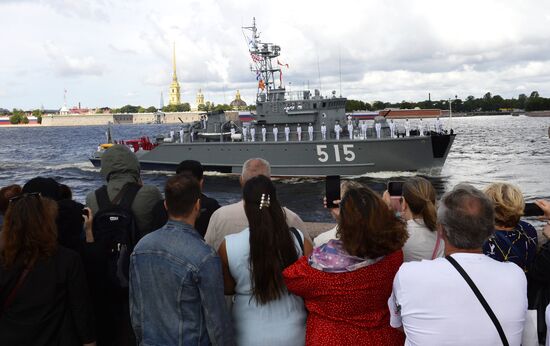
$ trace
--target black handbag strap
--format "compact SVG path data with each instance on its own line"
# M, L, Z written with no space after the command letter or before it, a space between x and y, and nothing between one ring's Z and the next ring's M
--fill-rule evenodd
M489 305L475 284L470 277L455 259L449 255L445 257L455 268L461 275L468 284L478 299L481 304L484 308L495 326L498 332L502 342L503 346L509 346L506 336L499 321Z
M18 280L13 288L8 295L3 304L0 310L0 317L4 311L9 307L17 295L18 292L25 280L30 271L29 267L25 267L22 272L18 278Z
M304 244L299 232L298 231L296 228L292 227L289 228L289 229L296 238L302 251L302 256L304 253Z

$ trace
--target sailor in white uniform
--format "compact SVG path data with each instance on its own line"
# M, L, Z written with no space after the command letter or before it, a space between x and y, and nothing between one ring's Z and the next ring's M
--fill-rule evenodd
M170 130L170 142L174 142L174 138L175 134L174 130Z
M255 142L255 126L252 126L250 129L251 141L254 142Z
M234 140L234 138L236 131L235 127L232 125L230 130L231 138L232 143Z
M340 138L340 133L342 130L340 125L338 121L337 120L334 126L334 129L336 140L339 140Z
M276 125L273 125L273 130L272 130L274 138L274 141L277 142L278 140L278 129Z
M390 130L390 134L391 138L395 138L395 122L394 124L393 119L391 119L389 125Z
M194 142L194 136L195 132L194 129L191 129L190 134L190 138L191 142Z
M363 121L361 124L361 135L363 139L367 139L367 130L368 126L366 122L367 121Z
M442 132L442 125L440 120L439 117L437 117L435 123L435 131L439 134L443 133Z
M419 130L419 134L420 136L424 136L424 125L423 120L424 119L420 118L420 122L418 126Z
M347 131L348 129L349 139L352 140L353 138L353 124L351 120L348 120Z
M377 122L376 121L375 126L376 134L378 139L382 138L381 137L381 123Z
M314 131L314 129L311 123L310 122L308 126L308 130L309 140L312 141L313 141Z
M267 129L266 131L265 125L262 125L261 134L262 132L262 141L265 142L266 142L266 135Z
M285 139L288 143L289 139L290 133L290 128L288 124L286 124L284 130L285 135Z
M300 124L297 124L297 130L296 128L298 141L302 141L301 140L302 129Z
M325 140L326 140L326 135L327 129L325 123L323 122L320 128L322 136L322 139Z
M248 126L243 126L242 131L243 137L243 141L246 142L247 140L248 130Z
M183 128L179 130L180 142L181 143L185 142L184 141L184 132Z
M405 131L406 137L409 137L410 135L410 124L408 118L407 118L405 122L404 128L405 126Z

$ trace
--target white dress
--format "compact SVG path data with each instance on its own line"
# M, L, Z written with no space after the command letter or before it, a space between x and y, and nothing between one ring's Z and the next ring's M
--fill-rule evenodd
M226 249L230 272L236 283L234 299L232 310L232 317L235 334L236 344L240 346L249 345L301 346L305 344L305 331L307 315L302 298L289 293L284 293L280 299L272 301L265 305L258 305L251 294L251 274L249 264L250 247L249 242L249 229L247 228L239 233L229 235L225 237ZM302 252L295 237L292 233L298 253ZM303 243L303 235L300 233Z

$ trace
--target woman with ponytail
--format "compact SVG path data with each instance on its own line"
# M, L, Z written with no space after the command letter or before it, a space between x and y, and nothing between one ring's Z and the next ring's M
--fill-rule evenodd
M244 209L250 226L239 233L226 236L218 251L222 260L226 295L235 295L232 313L237 345L304 345L306 313L302 299L288 292L283 279L282 271L304 255L309 256L313 247L298 229L288 227L283 209L278 201L274 185L269 178L261 175L247 181L243 188Z
M442 257L444 253L444 245L443 241L438 235L436 228L436 224L437 220L435 204L436 196L435 190L429 181L421 177L414 177L409 179L403 184L402 201L401 205L402 207L401 215L403 219L407 221L407 229L409 237L403 248L404 262L417 261L424 259L430 260L438 257Z

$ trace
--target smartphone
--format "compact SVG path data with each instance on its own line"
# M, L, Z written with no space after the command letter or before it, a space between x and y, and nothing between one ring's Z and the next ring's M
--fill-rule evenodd
M537 205L534 203L525 203L524 212L524 216L542 216L544 215L544 211Z
M387 189L390 196L395 197L401 197L402 195L403 181L389 181L387 185Z
M327 204L327 208L337 208L339 207L332 202L335 200L341 200L340 191L340 175L335 175L333 176L326 176L325 182L326 196Z

